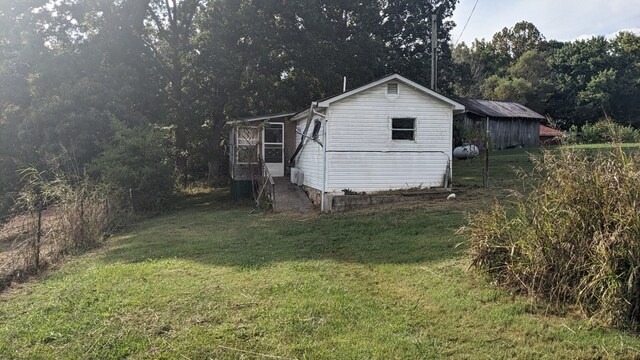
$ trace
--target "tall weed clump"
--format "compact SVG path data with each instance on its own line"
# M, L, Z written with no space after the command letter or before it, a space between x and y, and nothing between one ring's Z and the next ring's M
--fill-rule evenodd
M56 170L40 172L33 168L21 171L24 185L16 197L14 208L14 215L7 223L0 227L0 243L4 248L0 253L0 291L15 281L21 281L38 272L66 255L80 253L101 244L110 232L123 225L130 214L127 206L120 201L121 196L104 184L97 183L84 176L72 176Z
M606 153L587 153L566 149L556 152L544 152L540 158L534 158L535 168L534 173L525 175L534 185L528 195L517 195L511 206L497 204L490 210L470 217L468 226L463 229L469 236L472 265L488 274L499 284L562 307L568 306L576 308L600 325L640 330L640 156L627 154L618 147Z

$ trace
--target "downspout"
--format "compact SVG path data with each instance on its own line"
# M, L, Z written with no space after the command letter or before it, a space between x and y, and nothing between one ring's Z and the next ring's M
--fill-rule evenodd
M301 140L292 156L289 161L289 166L295 166L295 162L297 157L302 149L306 143L308 136L307 134L311 123L313 118L314 111L314 107L317 106L317 103L314 105L313 101L310 107L309 112L309 113L306 125L304 130L302 134Z
M324 120L323 133L324 141L324 145L322 146L323 150L323 181L321 199L321 211L325 211L326 207L325 200L326 187L327 177L327 149L328 145L327 126L327 115L319 112L314 109L318 106L317 102L315 106L311 108L310 119L312 119L314 115L321 116ZM326 111L328 112L328 108Z
M328 129L328 108L325 110L326 114L316 113L318 112L313 112L324 118L323 137L324 142L323 151L323 181L321 201L321 211L324 212L327 206L325 198L326 198L326 188L328 175L327 172L327 152L329 141L327 129Z

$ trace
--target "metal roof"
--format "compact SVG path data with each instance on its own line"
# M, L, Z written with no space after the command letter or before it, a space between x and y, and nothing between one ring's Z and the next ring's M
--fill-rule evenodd
M540 124L540 130L539 132L540 136L547 136L554 137L563 135L563 133L562 132L547 126Z
M455 100L465 106L467 112L491 118L513 118L536 119L545 119L545 117L521 104L513 102L508 102L487 100L459 98Z
M247 118L237 119L230 120L226 121L226 124L240 123L247 122L251 122L269 120L289 117L296 114L297 113L279 113L277 114L273 114L256 116Z

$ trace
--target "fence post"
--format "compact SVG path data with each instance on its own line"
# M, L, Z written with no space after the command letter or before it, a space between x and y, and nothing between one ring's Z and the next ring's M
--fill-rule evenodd
M35 242L34 246L35 254L35 266L37 271L39 271L40 267L39 254L40 256L40 245L42 233L42 207L40 206L38 207L37 216L37 222Z
M85 229L84 208L84 192L82 192L80 200L80 237L79 242L84 248L87 244L87 242L85 238ZM78 245L77 243L76 246Z

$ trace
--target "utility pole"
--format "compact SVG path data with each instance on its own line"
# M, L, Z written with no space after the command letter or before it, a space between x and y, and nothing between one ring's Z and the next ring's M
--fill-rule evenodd
M437 34L437 16L434 12L432 15L432 23L431 50L432 54L431 63L431 89L437 92L437 43L438 39Z

